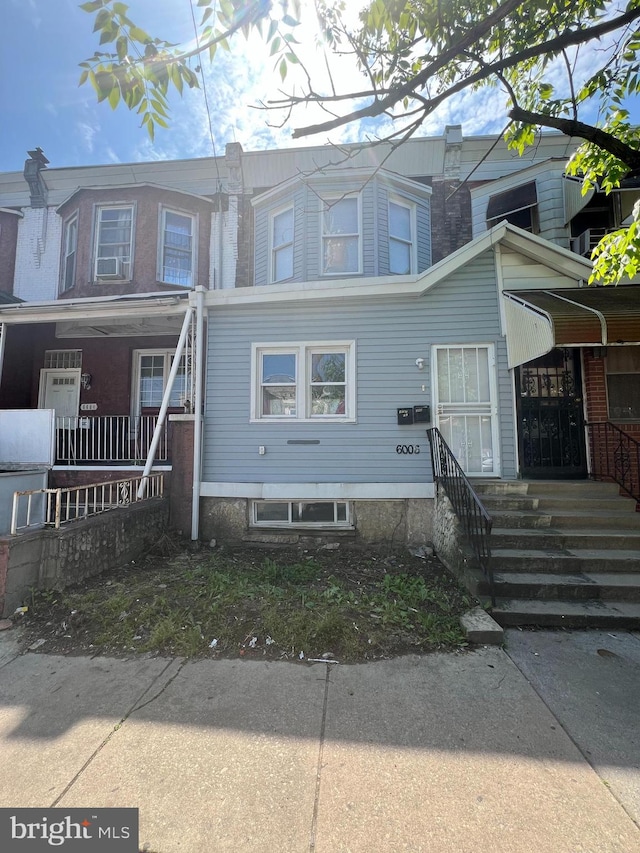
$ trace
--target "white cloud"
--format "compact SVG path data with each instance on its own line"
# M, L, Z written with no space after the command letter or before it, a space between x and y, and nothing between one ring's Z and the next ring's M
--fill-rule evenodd
M90 124L84 121L77 121L75 126L76 130L76 134L84 146L85 149L90 153L94 153L94 142L99 131L99 125L95 124Z
M293 139L292 129L325 121L331 116L318 105L302 105L290 114L256 108L283 97L283 92L301 91L307 82L306 75L297 66L289 66L289 72L283 84L263 41L257 33L253 33L247 42L240 34L231 41L231 52L218 51L212 64L204 57L202 64L211 115L212 144L203 90L186 91L183 98L172 96L171 127L169 131L158 128L154 144L142 137L136 145L131 159L160 159L198 157L223 154L226 143L237 141L247 150L323 144L327 142L338 144L383 137L399 126L403 119L394 122L388 117L347 124L328 133ZM505 92L499 88L488 86L477 90L467 90L445 101L424 123L418 132L420 136L441 134L447 124L461 124L466 136L501 132L507 124ZM313 0L303 0L303 25L296 30L296 37L305 44L298 49L306 64L316 91L331 91L332 84L327 73L324 54L317 41ZM362 88L364 78L350 58L330 56L333 81L346 94ZM591 71L606 45L598 44L581 49L576 62L576 75L582 80ZM566 90L566 72L562 63L556 63L549 70L550 81ZM340 114L348 113L362 104L348 98L337 106ZM357 12L357 7L349 5L349 11Z

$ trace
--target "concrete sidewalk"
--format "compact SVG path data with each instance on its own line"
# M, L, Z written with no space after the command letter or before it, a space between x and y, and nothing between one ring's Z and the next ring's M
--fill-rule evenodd
M640 829L584 757L544 702L504 651L492 648L461 654L440 654L353 666L232 661L185 661L144 658L128 660L75 658L30 654L14 658L3 636L0 653L0 806L137 806L140 810L140 849L158 853L240 851L275 853L357 851L428 851L432 853L629 853L640 850Z

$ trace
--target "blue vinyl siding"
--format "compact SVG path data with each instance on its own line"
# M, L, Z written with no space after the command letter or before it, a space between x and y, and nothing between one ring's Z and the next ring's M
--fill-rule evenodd
M291 281L317 280L322 278L321 196L339 196L352 191L360 191L360 232L362 267L360 275L369 277L389 274L389 253L388 201L391 190L382 180L374 179L362 186L356 183L334 179L323 182L321 188L301 183L296 189L278 196L267 204L256 206L255 214L255 285L260 286L269 284L270 244L270 215L290 203L294 203L294 275ZM423 272L431 263L430 207L428 198L405 191L399 193L393 189L393 195L404 199L416 207L417 272Z
M433 404L430 373L430 347L435 344L494 343L499 367L497 382L500 407L502 474L508 477L516 473L511 381L506 368L506 349L500 334L493 254L487 253L419 299L403 297L369 302L361 301L275 305L264 304L216 308L209 313L208 332L207 408L204 435L204 482L389 482L431 482L431 472L425 425L398 426L396 410L400 407ZM251 390L251 342L328 341L356 340L357 423L250 422ZM396 453L397 444L420 444L420 454L403 456ZM318 439L318 445L291 445L288 440ZM427 360L426 369L419 371L414 362L419 355ZM260 445L267 447L264 457L257 454Z

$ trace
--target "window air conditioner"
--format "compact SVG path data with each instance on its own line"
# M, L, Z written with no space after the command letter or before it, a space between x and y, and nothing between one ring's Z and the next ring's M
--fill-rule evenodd
M96 259L96 279L107 279L122 278L122 259L119 257L105 257Z

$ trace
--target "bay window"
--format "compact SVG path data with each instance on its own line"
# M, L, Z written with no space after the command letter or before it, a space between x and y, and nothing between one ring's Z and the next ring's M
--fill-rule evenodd
M405 203L390 200L388 207L389 249L389 272L393 274L409 274L415 271L414 257L414 241L413 237L414 229L414 212L413 207Z
M162 209L161 230L161 243L159 279L164 282L182 287L192 287L194 283L195 255L195 222L193 216L167 209Z
M75 215L66 222L64 227L63 244L62 283L61 288L63 292L69 290L74 286L75 282L77 247L78 223L77 215Z
M277 282L292 278L294 270L293 262L294 236L294 210L292 206L273 215L271 221L271 249L272 253L271 270L271 282Z
M96 220L95 279L122 279L127 280L131 278L131 268L133 233L133 206L97 207Z
M360 258L360 225L359 198L356 196L323 201L322 218L322 274L327 275L360 272L361 267Z

